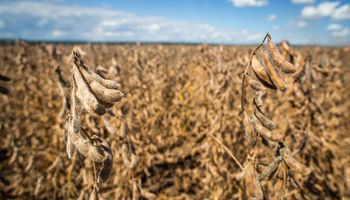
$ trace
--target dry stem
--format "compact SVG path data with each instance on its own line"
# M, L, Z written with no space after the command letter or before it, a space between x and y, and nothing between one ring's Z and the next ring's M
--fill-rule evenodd
M241 169L242 170L244 170L243 166L241 164L238 160L228 148L215 136L210 132L209 131L209 135L213 138L214 138L214 140L224 148L224 149L231 157Z

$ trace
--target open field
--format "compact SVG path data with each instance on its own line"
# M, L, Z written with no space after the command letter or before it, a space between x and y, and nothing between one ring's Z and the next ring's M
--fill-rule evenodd
M198 45L117 45L91 44L67 45L57 44L31 44L20 42L13 44L0 45L0 74L11 78L9 82L0 81L0 86L7 89L9 93L0 95L0 199L88 199L93 183L92 163L76 152L71 160L67 157L65 125L69 109L62 109L64 99L54 70L59 66L66 82L71 83L72 49L79 49L87 64L98 69L104 69L106 78L120 81L126 98L111 109L116 113L123 112L129 129L128 134L138 161L132 168L126 167L123 157L129 157L121 150L122 142L119 135L120 120L109 116L97 117L84 113L81 118L83 127L90 134L100 135L107 139L113 151L113 170L108 180L100 186L100 195L106 199L139 199L246 199L244 182L238 178L241 170L222 147L209 134L213 134L228 147L241 163L245 163L249 150L240 113L241 77L253 47ZM264 193L272 199L276 199L283 194L286 199L350 199L350 123L349 118L350 100L350 52L348 47L331 48L325 47L300 47L293 49L305 58L309 52L311 59L301 65L306 68L295 84L285 77L288 88L286 92L269 90L262 109L278 126L276 131L282 135L284 144L292 151L296 151L295 159L310 168L312 172L305 176L300 174L286 175L287 182L279 172L261 181ZM264 141L259 143L257 173L261 173L274 157L273 142ZM250 105L253 93L248 90L246 103ZM63 93L69 96L69 87Z

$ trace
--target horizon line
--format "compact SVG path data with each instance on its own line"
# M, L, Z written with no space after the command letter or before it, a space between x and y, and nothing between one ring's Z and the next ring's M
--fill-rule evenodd
M55 40L49 39L45 40L27 39L17 38L19 39L10 38L12 39L0 38L0 44L14 44L21 41L33 44L47 43L48 44L63 44L67 45L72 44L95 44L118 45L138 45L136 44L143 45L198 45L202 45L204 44L214 46L218 45L229 46L253 46L260 45L257 43L236 43L204 42L199 42L177 41L139 41L135 40L123 41L115 41L81 40L59 40L61 39ZM345 47L350 46L350 44L337 45L319 44L292 44L293 46L302 47Z

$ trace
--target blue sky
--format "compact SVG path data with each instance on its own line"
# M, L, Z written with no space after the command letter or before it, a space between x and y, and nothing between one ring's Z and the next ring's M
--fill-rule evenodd
M103 1L55 0L29 1L3 0L0 3L0 39L14 39L19 38L31 40L78 41L111 41L115 42L122 41L175 42L201 42L235 44L250 44L259 42L265 33L269 31L275 41L286 39L295 44L350 45L350 0L344 0L214 0L178 0L174 1L156 0L107 0Z

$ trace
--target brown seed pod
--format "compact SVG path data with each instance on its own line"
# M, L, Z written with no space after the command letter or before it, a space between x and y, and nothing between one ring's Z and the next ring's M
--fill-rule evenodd
M73 78L76 84L77 88L77 96L82 103L84 107L89 113L93 114L102 115L106 113L106 109L101 105L91 91L85 80L82 76L80 71L78 67L74 66L73 67Z
M254 124L254 129L255 127L256 132L265 138L272 141L276 142L281 141L283 137L280 135L276 133L271 132L270 130L266 128L258 122Z
M97 99L101 102L114 105L113 104L116 102L120 101L124 96L124 95L120 90L110 89L107 88L102 85L96 81L92 81L89 85L92 91L95 95Z
M270 57L266 50L264 49L263 48L262 56L265 68L269 76L274 84L279 90L284 91L286 90L286 87L283 81L278 74L273 65L270 59Z
M258 80L265 86L272 89L276 89L276 87L267 73L266 69L263 66L258 59L254 56L252 59L252 63L251 65L254 73Z
M282 49L288 53L290 55L294 56L295 54L294 50L291 48L289 42L285 40L284 39L281 43L281 45Z
M248 198L251 199L263 200L264 198L264 196L261 184L260 184L256 170L255 165L253 161L249 161L247 165L244 167L245 175L245 186L246 184Z
M311 173L311 169L301 163L295 159L290 151L285 147L279 150L280 154L281 155L283 160L286 164L293 172L300 173L303 175L307 176L308 175Z
M254 120L253 122L245 111L243 113L243 120L245 131L245 135L247 139L248 143L251 147L255 146L256 142L256 137L257 137L253 124L254 124Z
M261 110L257 104L257 101L256 103L254 99L254 114L256 118L260 121L263 126L271 130L275 129L277 127L275 123L270 119L266 116L265 115Z
M260 91L264 91L265 89L265 88L262 83L253 79L248 76L246 77L247 83L247 85L250 86L253 90Z
M297 53L296 60L296 64L297 68L296 72L292 74L293 82L295 82L299 79L305 74L305 71L308 67L309 69L310 60L309 58L305 58L300 52L298 55Z
M84 78L85 76L88 83L89 83L93 81L97 81L99 83L103 86L109 89L112 89L117 90L121 89L121 84L115 81L102 78L101 76L91 70L89 71L86 72L88 73L84 73Z
M269 51L274 64L278 67L281 68L284 73L293 73L296 71L296 67L294 65L283 59L279 52L277 48L270 38L269 37L267 43L268 51Z
M85 133L82 133L82 130L77 133L74 133L72 124L68 130L68 134L70 134L70 140L78 151L86 157L93 161L98 162L104 162L108 157L108 153L104 148L99 145L95 145L91 143L90 139L88 137Z
M79 53L75 51L73 51L73 57L75 65L80 68L84 69L83 72L84 77L89 84L93 81L96 81L105 87L109 89L113 89L117 90L121 88L121 84L115 81L109 80L103 78L92 70L85 64L81 58Z
M254 96L254 101L255 101L257 106L260 107L262 106L263 102L262 100L265 95L266 95L266 91L257 91L255 97Z
M76 96L76 90L77 92L76 84L73 77L73 87L71 91L71 114L73 126L74 131L76 134L79 130L80 132L81 124L80 116L81 110L81 105L77 97Z
M272 173L276 171L276 170L279 166L279 165L282 161L282 159L279 155L273 162L269 164L266 168L259 176L259 181L262 181L265 177L269 177Z

